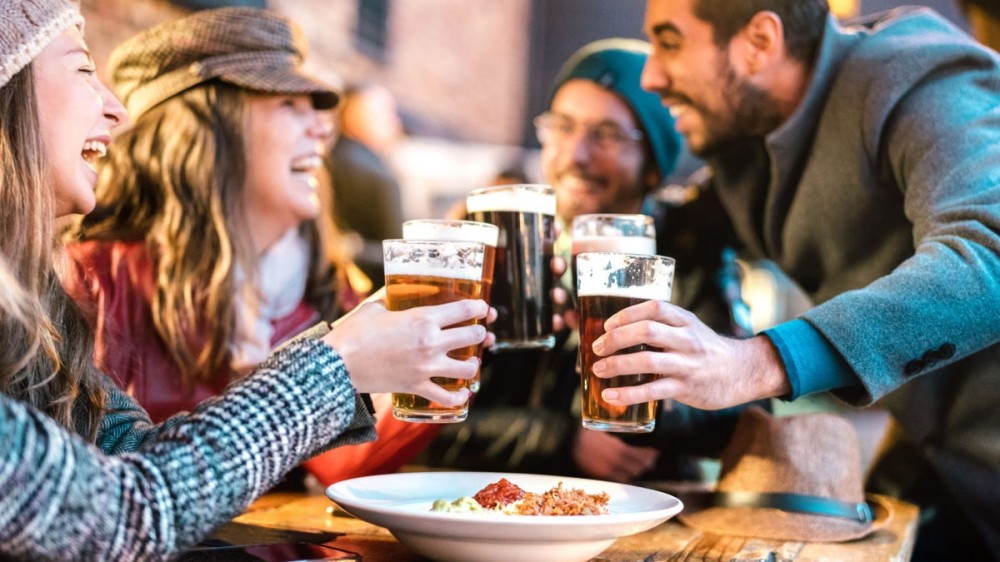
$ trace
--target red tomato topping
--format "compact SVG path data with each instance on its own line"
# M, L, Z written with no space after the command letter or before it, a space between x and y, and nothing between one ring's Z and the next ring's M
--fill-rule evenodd
M523 498L525 494L523 489L502 477L499 481L490 484L475 494L474 499L483 507L489 509L501 508L509 504L517 501Z

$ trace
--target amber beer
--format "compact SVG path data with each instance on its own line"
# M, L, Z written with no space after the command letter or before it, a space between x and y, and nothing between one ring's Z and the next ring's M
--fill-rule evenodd
M553 254L555 219L555 194L551 187L543 185L518 184L473 190L466 199L468 218L474 221L490 223L499 227L499 242L497 247L491 299L491 304L498 310L498 319L493 325L496 342L492 349L497 350L524 348L553 348L555 341L552 320L553 308L551 296L554 280L550 265Z
M482 295L482 270L485 252L484 244L476 242L388 240L383 242L387 309L397 311L422 306L437 305L464 299L480 299ZM392 393L393 415L402 421L441 423L464 421L468 414L468 402L456 407L441 405L415 394ZM449 391L468 387L469 380L435 377L433 381ZM476 355L478 344L449 351L448 356L460 360L466 360ZM471 320L459 325L471 325L478 321Z
M582 367L582 425L587 428L608 431L636 433L653 431L655 425L656 401L627 406L618 406L606 403L600 396L604 389L643 384L658 378L653 374L642 374L603 379L593 375L593 365L601 358L594 353L592 347L594 341L605 333L604 324L614 314L628 307L650 300L669 300L672 283L674 264L672 258L609 252L605 253L582 253L577 256L578 267L577 291L581 318L580 333L580 359ZM636 346L618 351L616 355L640 352L651 348L647 346Z
M430 219L405 221L403 225L403 238L407 240L443 240L479 242L484 244L484 256L482 272L482 299L490 305L490 299L499 233L499 229L494 225L480 222L456 220L437 220ZM475 376L470 382L469 387L473 392L478 392L480 385L480 374L478 370ZM478 345L476 354L477 358L482 359L483 345Z

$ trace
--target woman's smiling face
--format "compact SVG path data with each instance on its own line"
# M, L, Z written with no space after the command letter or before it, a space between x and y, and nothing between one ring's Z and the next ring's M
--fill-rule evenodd
M97 175L95 168L96 161L105 154L111 139L111 130L126 120L125 109L108 89L98 81L94 64L78 26L71 26L55 37L32 62L32 68L41 135L49 178L55 192L56 215L61 216L74 213L88 213L95 205L94 191Z
M247 173L244 194L248 222L253 228L253 237L258 250L265 249L285 232L306 220L314 218L320 213L317 174L322 164L322 155L331 132L329 124L314 107L310 95L289 95L251 94L249 98L249 113L246 140Z

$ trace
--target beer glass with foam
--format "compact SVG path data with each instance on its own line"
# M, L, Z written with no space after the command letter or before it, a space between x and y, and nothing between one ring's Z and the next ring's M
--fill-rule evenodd
M482 295L482 271L485 255L485 245L479 242L445 241L384 240L383 245L387 309L397 311L422 306L437 305L464 299L480 299ZM441 423L464 421L468 414L469 402L456 407L441 405L415 394L392 393L393 415L402 421ZM469 386L469 380L438 377L432 380L451 392ZM448 352L450 357L460 360L466 360L476 355L478 344ZM473 324L475 320L465 323Z
M577 293L580 317L580 362L582 366L582 425L590 429L630 433L651 432L655 427L656 401L626 406L610 405L600 397L604 389L643 384L657 378L655 374L639 374L603 379L593 375L593 365L601 358L592 351L593 341L605 333L604 325L608 318L623 309L648 300L670 301L675 261L670 257L611 252L585 252L577 256ZM617 351L616 355L640 352L651 348L642 345Z
M443 219L439 220L429 219L427 220L411 220L403 223L403 238L407 240L443 240L480 242L484 244L485 250L482 272L482 300L490 304L491 291L499 232L499 228L494 225L480 222ZM469 387L471 391L478 392L480 384L480 371L470 382ZM484 345L479 345L476 354L481 362Z
M656 235L653 217L641 214L584 214L575 216L571 224L573 285L575 288L576 270L576 255L585 252L621 252L642 255L654 255L656 251Z
M554 238L556 202L554 190L548 185L517 184L478 189L471 192L466 198L467 218L474 221L490 223L499 227L499 241L497 247L491 299L498 312L498 319L493 325L496 342L492 349L497 350L524 348L553 348L555 341L552 320L553 308L551 293L554 281L551 266Z

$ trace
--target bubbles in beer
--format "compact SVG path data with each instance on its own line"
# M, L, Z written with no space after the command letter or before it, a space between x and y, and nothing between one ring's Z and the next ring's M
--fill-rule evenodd
M671 258L649 259L649 256L618 253L586 252L578 255L578 270L578 297L593 296L616 296L646 300L670 300L674 263ZM661 279L665 281L650 284L649 279ZM587 262L586 268L582 262Z
M385 275L410 275L450 277L460 279L478 280L481 276L484 254L481 243L472 242L466 243L438 244L430 242L423 244L412 241L408 244L395 244L390 241L383 243Z

